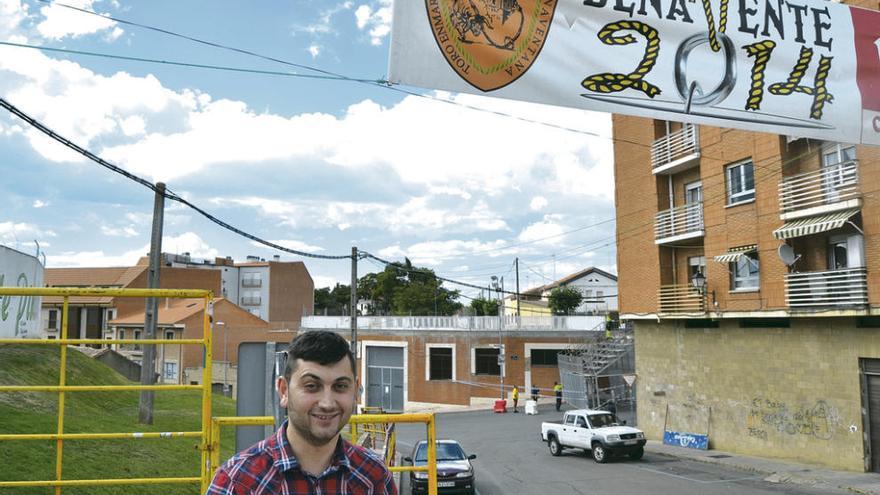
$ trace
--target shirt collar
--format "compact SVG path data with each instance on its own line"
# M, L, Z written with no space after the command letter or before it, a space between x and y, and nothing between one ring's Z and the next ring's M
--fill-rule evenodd
M288 422L290 420L285 420L280 427L271 438L267 449L273 460L273 465L281 471L286 471L299 468L300 466L296 458L286 433ZM336 447L329 466L321 476L328 473L342 468L350 470L351 464L349 457L350 444L340 436L338 439Z

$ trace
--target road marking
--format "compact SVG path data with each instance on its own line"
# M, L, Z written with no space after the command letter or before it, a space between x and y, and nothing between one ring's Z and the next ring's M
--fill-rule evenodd
M633 466L634 468L659 474L703 484L712 484L734 482L751 480L762 479L764 478L761 476L755 476L732 479L727 479L710 481L697 479L653 469L636 466Z

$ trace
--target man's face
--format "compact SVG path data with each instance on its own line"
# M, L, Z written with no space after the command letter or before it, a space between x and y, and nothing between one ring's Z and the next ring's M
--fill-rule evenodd
M356 385L350 363L346 357L335 364L324 365L298 359L289 381L280 378L278 384L281 406L287 409L289 420L288 436L292 434L314 446L322 446L336 439L339 432L348 422L353 410L356 399Z

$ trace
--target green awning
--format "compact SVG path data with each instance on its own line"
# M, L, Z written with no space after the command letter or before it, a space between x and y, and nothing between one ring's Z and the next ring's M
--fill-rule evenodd
M781 240L793 238L820 233L841 228L850 218L860 211L857 209L851 209L833 213L798 219L787 222L780 228L773 232L775 238Z
M757 251L757 245L749 245L747 246L742 246L729 249L726 253L713 257L714 261L722 263L729 263L737 261L742 256Z

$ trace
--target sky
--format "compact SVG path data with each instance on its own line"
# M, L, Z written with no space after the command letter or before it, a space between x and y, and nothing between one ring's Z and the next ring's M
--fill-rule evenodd
M309 68L366 81L384 81L387 70L392 0L149 0L66 0L65 4L102 14L96 16L38 0L0 0L0 71L0 96L50 129L115 165L150 182L162 181L173 192L235 227L294 250L323 255L348 255L352 246L388 260L408 259L444 277L486 287L492 276L503 277L509 291L515 282L514 258L520 258L520 289L537 286L593 265L615 274L613 160L610 117L606 114L413 87L388 88L380 84L176 66L12 46L7 43L139 58L304 75L322 74ZM154 196L151 190L103 167L52 140L6 110L0 109L0 243L33 255L37 241L49 267L129 266L148 253ZM201 258L281 255L283 261L304 261L318 288L350 281L350 260L318 260L275 251L219 227L181 204L166 202L163 251ZM297 64L302 68L191 41L143 27L148 26ZM360 260L358 274L382 270L379 262ZM478 291L447 284L473 297Z

